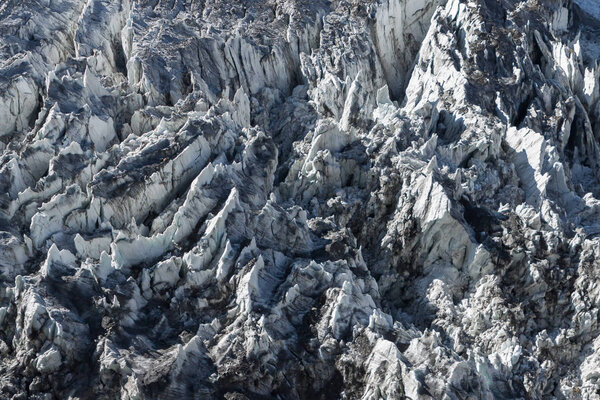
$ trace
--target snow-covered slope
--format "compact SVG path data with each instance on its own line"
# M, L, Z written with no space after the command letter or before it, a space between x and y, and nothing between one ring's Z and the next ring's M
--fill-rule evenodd
M600 3L594 0L575 0L575 4L576 4L589 15L597 19L600 19Z
M596 2L581 0L376 0L365 1L239 0L7 0L0 7L0 399L597 399L600 392L600 181L600 118L599 17Z

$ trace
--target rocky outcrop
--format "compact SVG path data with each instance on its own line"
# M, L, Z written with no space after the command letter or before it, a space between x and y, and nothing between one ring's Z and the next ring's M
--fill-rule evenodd
M469 399L595 399L600 391L600 271L600 101L600 8L589 0L434 0L302 1L27 0L0 4L0 397L10 399Z

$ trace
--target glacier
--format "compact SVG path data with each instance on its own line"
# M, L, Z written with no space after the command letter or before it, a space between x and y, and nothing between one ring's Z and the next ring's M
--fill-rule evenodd
M5 0L0 8L0 399L364 399L600 399L600 6L593 0L84 0Z

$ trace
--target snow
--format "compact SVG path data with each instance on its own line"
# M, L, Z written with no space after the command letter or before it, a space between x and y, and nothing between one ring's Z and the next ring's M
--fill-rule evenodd
M0 14L0 87L0 325L0 365L14 397L45 397L186 398L266 398L345 397L369 400L379 398L540 398L547 397L593 399L598 385L600 281L597 272L600 224L599 144L595 121L600 120L600 74L591 17L584 28L569 26L574 11L570 1L522 2L509 11L502 2L449 0L390 0L341 2L276 0L270 2L55 0L42 7L28 0L6 3ZM577 2L598 16L597 2ZM84 359L98 379L85 379Z
M600 20L600 3L596 0L574 0L575 5L576 4L583 10L591 16L599 20Z

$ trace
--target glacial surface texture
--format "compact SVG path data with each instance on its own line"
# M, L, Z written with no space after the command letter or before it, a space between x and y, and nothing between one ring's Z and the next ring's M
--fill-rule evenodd
M0 399L21 399L251 399L600 399L600 5L594 0L2 0L0 8Z

